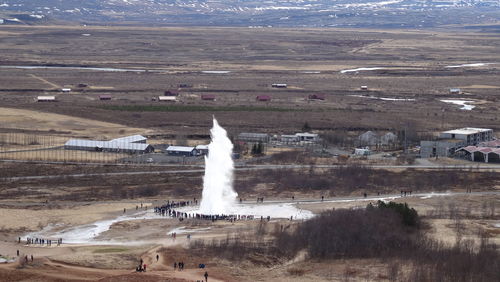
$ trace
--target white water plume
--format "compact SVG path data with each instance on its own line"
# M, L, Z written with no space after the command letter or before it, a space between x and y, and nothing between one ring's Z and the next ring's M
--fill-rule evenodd
M226 130L220 127L215 117L213 120L213 127L211 130L211 136L212 140L209 146L209 152L205 159L205 174L203 180L203 188L202 199L200 205L200 213L213 215L220 214L226 214L231 211L236 201L238 195L233 189L233 173L234 167L232 155L233 144L227 136Z

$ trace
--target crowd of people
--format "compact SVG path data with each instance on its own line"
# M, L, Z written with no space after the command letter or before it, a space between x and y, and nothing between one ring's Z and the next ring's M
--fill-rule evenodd
M53 243L58 245L59 247L62 243L62 238L60 238L56 240L40 238L33 238L27 237L26 240L26 244L29 245L39 245L44 246L44 245L48 246L52 246ZM21 242L21 238L19 236L18 241L19 244Z
M212 221L225 220L233 222L237 220L253 220L255 216L251 215L228 215L224 214L216 215L212 215L197 213L189 213L176 210L178 208L185 207L197 202L196 200L192 201L183 201L177 202L171 201L167 201L167 203L161 206L154 206L154 212L162 216L167 216L175 218L179 218L179 220L191 218L202 220L208 220Z

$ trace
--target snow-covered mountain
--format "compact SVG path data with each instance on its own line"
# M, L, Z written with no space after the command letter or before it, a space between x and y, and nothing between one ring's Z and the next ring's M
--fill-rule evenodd
M435 26L450 24L465 24L492 23L500 21L500 0L266 0L262 1L252 0L35 0L31 1L21 0L0 0L0 18L7 23L31 23L62 20L89 24L110 22L118 24L186 25L252 26L387 26L396 27L400 26L415 27Z

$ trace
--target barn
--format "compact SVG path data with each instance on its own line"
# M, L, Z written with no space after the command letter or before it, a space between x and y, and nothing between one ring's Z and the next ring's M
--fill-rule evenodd
M198 155L198 152L196 148L195 147L179 146L169 146L166 150L167 154L173 156L194 156Z
M64 149L69 150L99 151L121 153L140 154L153 152L154 148L149 144L137 143L118 142L108 141L100 141L80 139L70 139L64 144Z

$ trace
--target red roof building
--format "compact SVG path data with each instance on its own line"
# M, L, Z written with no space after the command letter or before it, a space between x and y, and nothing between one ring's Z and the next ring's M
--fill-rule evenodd
M271 101L271 97L267 95L260 95L256 97L256 101L267 102L267 101Z
M212 94L202 94L201 97L202 100L209 101L216 101L216 96Z

